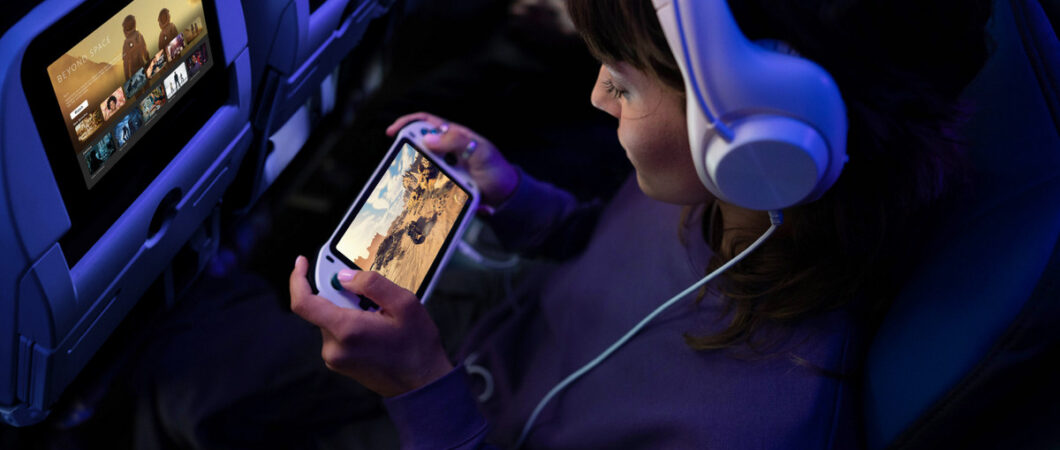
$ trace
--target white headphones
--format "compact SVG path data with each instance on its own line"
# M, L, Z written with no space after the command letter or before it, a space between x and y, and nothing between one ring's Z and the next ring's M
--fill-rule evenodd
M515 446L519 448L524 444L538 416L551 399L601 363L631 339L657 315L724 272L756 249L775 232L782 220L780 209L816 200L836 181L847 159L845 150L847 125L844 102L833 79L823 68L799 56L786 44L774 41L760 45L750 42L739 30L725 0L653 0L658 17L685 80L690 146L698 175L706 187L721 200L749 209L770 211L771 227L746 249L699 281L662 304L598 356L565 378L548 392L536 406L524 426ZM471 362L467 364L470 372L483 370Z
M847 160L846 149L847 124L845 106L836 83L826 71L816 64L782 49L771 50L751 42L740 31L725 0L653 0L660 23L685 80L689 142L698 176L709 191L723 201L752 210L777 210L815 200L834 184Z

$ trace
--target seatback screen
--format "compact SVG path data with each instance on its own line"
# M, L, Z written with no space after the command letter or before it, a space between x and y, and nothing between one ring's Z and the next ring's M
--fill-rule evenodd
M212 67L214 57L211 53L201 1L193 0L134 0L48 66L47 71L86 185L89 190L121 160L180 97Z

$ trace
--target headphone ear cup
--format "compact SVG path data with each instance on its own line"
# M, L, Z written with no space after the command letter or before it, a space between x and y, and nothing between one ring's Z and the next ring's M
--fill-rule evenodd
M829 164L829 149L824 139L816 129L798 120L781 116L757 116L733 123L733 139L730 143L719 137L713 137L708 143L703 156L707 174L723 200L742 207L755 210L777 210L815 199L824 191L821 181Z
M705 187L723 201L750 209L766 210L781 209L817 199L837 180L847 159L846 148L847 121L845 104L837 84L827 71L812 61L801 57L793 47L781 41L750 42L740 30L725 0L653 0L659 21L686 84L689 142L696 171Z

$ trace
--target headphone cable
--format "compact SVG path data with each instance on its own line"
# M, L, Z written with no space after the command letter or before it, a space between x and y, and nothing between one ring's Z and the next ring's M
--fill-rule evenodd
M517 449L521 448L529 434L530 429L543 409L549 401L571 384L597 366L626 343L653 319L681 299L700 288L737 263L756 249L775 232L777 228L782 222L782 213L778 211L769 211L771 225L767 231L753 243L732 259L683 291L679 293L657 308L643 319L623 336L591 361L564 379L550 390L535 408L523 428L514 448Z

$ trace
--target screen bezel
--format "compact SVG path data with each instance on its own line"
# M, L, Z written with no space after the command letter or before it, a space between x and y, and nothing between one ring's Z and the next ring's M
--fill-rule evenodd
M85 2L43 31L28 45L21 67L21 75L24 93L71 223L70 229L59 240L69 266L73 267L151 183L219 108L229 100L229 78L227 73L220 29L214 0L202 0L203 18L206 24L206 38L213 64L194 85L190 85L161 117L154 118L152 127L126 150L126 154L90 188L85 181L81 167L80 155L84 149L78 149L70 142L69 135L47 68L54 62L124 8L130 1L97 0Z
M417 298L422 298L456 235L462 223L466 220L474 200L474 193L451 172L449 167L442 163L416 144L413 140L406 137L401 137L388 153L351 208L329 244L329 252L350 268L358 270L364 270L351 261L345 254L338 250L337 246L354 220L385 175L392 164L406 144L438 166L440 171L452 180L468 197L447 236L442 246L434 256L431 266L425 275L415 293Z

